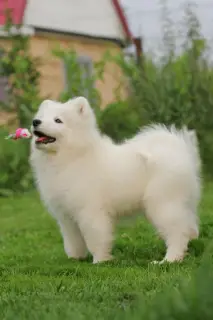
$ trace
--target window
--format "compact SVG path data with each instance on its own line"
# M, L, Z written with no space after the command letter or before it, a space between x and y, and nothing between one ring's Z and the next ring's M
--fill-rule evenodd
M87 56L81 56L75 57L71 55L64 61L65 75L65 90L70 94L70 98L81 95L84 96L89 99L90 97L90 88L94 87L93 74L93 63L91 58Z

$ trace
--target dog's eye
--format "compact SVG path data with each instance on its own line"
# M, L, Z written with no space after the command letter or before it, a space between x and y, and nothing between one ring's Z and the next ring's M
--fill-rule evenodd
M57 123L62 123L62 121L58 118L56 118L55 121Z

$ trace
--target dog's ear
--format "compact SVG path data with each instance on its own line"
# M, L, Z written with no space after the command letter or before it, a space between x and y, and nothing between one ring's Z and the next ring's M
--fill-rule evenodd
M88 100L84 97L80 96L81 97L77 97L68 101L67 103L69 103L73 106L74 105L77 111L80 115L83 115L91 108Z
M46 107L50 104L54 102L52 101L54 100L46 99L42 101L39 107L41 109L42 107L42 109Z

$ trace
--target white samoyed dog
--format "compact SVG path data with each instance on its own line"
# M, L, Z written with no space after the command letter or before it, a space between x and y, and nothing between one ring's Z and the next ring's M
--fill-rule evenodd
M41 196L51 214L57 221L63 237L65 251L68 256L77 259L85 258L89 250L92 255L94 263L110 260L115 222L120 217L134 214L138 210L144 209L149 220L155 227L162 238L165 242L167 249L165 257L162 261L174 262L182 260L190 240L198 237L198 227L197 208L200 196L200 181L199 177L200 161L195 132L184 129L179 131L173 127L167 128L163 125L154 125L145 128L134 137L120 144L116 144L108 137L101 135L97 127L95 115L87 99L83 97L77 97L65 103L47 100L42 103L34 119L32 128L33 134L31 154L31 162Z

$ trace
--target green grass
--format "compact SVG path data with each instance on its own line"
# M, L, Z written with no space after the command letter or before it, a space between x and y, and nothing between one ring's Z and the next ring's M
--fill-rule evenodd
M14 320L35 319L96 319L133 319L134 309L137 315L134 319L142 319L139 315L141 309L139 304L149 305L160 291L179 289L179 279L184 277L185 284L190 279L201 262L204 251L208 246L213 237L213 185L209 184L205 189L200 209L201 219L201 234L199 239L190 244L189 254L182 264L165 265L159 266L149 264L153 260L163 258L165 249L163 243L155 233L151 225L142 219L127 225L121 226L118 230L114 248L115 261L99 265L92 265L90 256L85 262L78 262L67 259L63 249L62 240L55 222L47 213L40 202L38 195L34 193L16 197L0 199L0 319ZM213 263L213 257L210 258Z

